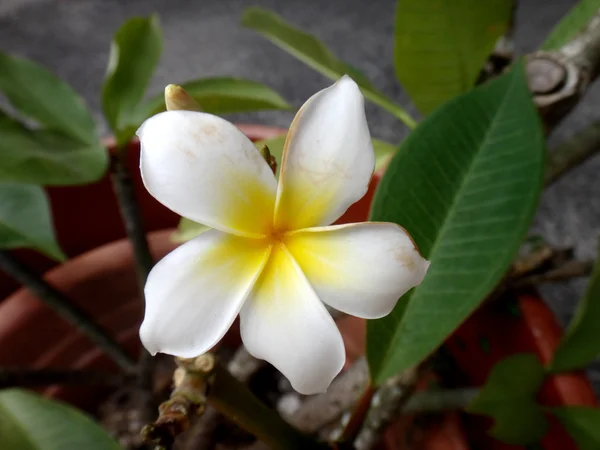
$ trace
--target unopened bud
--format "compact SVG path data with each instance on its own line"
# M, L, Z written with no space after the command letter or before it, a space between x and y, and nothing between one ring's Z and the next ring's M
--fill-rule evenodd
M200 105L185 91L185 89L178 85L170 84L165 89L165 99L166 109L169 111L183 110L194 111L201 111Z

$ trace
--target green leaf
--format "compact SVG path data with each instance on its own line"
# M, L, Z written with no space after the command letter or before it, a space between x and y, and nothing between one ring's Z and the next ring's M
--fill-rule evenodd
M542 409L536 402L535 397L544 379L544 369L534 354L515 354L501 361L494 367L485 384L478 395L466 409L470 412L492 417L495 423L489 434L509 444L529 444L538 440L546 433L547 423Z
M596 450L600 448L600 409L596 408L581 406L564 406L566 407L553 408L552 412L558 419L576 443L579 450Z
M61 132L84 143L95 144L97 139L94 121L89 111L82 100L73 89L45 68L31 61L11 56L5 53L0 52L0 89L18 112L24 116L34 119L42 125Z
M582 0L571 8L567 14L562 19L553 29L541 47L541 49L546 51L557 50L578 34L586 25L598 11L600 8L600 0Z
M148 18L134 18L129 20L118 30L113 39L102 95L102 105L104 113L109 124L115 134L119 145L124 145L133 135L143 119L140 115L139 105L144 95L162 51L162 36L157 16L152 16Z
M377 90L367 78L359 71L336 57L332 53L320 40L298 28L292 26L287 23L276 13L256 7L247 8L242 17L242 25L259 33L281 48L320 73L333 80L337 80L345 74L350 75L360 87L365 97L371 101L387 110L411 128L415 126L415 122L405 110L388 99L384 94Z
M107 150L98 142L84 143L57 131L46 129L31 130L19 122L5 115L0 110L0 182L16 182L49 185L68 185L88 183L101 179L107 168L108 162Z
M100 450L118 450L122 449L102 428L86 415L71 407L61 403L47 399L31 392L15 389L0 391L0 448L8 450L67 450L71 449Z
M563 340L555 353L550 367L551 371L565 371L583 368L593 361L600 353L600 260L598 260L589 281L586 291L579 304L576 312Z
M424 256L432 262L424 282L401 298L393 312L385 318L369 321L367 327L367 354L372 378L378 383L420 362L439 346L469 315L498 283L508 268L531 222L541 190L544 161L544 140L536 109L531 100L522 64L518 64L508 73L446 104L427 119L406 139L390 163L376 193L372 207L371 220L393 222L403 226L412 236Z
M287 110L292 108L277 92L262 84L254 81L239 78L223 77L215 77L186 82L180 85L198 102L203 111L216 115L265 110ZM156 114L165 110L164 95L161 93L149 101L145 108L147 117Z
M474 0L398 0L396 12L394 62L398 79L421 113L428 114L450 99L471 89L475 83L479 74L499 37L505 33L511 18L513 0L490 0L486 1Z
M372 142L375 155L375 171L376 171L382 168L388 163L395 153L398 148L397 146L386 142L375 139L373 139Z
M31 248L39 251L54 259L61 261L66 258L57 244L53 229L51 214L46 194L41 187L32 185L2 183L0 187L0 248L6 249L21 248Z

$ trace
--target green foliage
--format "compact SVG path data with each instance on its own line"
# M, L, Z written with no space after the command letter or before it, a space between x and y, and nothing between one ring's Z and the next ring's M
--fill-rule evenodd
M152 16L148 18L134 18L129 20L118 30L113 39L102 94L102 107L107 120L115 135L120 146L125 144L133 135L143 119L139 105L145 93L162 51L162 36L157 16Z
M470 412L489 416L493 418L495 423L489 434L496 438L511 444L528 444L537 441L546 433L547 423L541 407L536 403L535 396L544 379L544 369L534 354L515 354L498 363L493 369L480 393L466 409Z
M77 140L84 144L95 144L97 140L93 118L80 97L74 92L72 88L42 66L28 60L15 57L0 52L0 91L4 94L19 113L36 121L42 126L51 130L60 132Z
M322 42L313 36L285 22L280 16L273 12L259 8L253 7L245 11L242 18L242 25L260 33L275 44L301 61L332 80L336 80L345 74L349 74L360 87L365 97L371 101L387 110L410 127L414 127L414 121L403 108L393 103L374 87L370 81L361 72L337 58L332 53Z
M565 371L583 368L594 360L600 353L600 261L597 261L585 293L578 306L577 310L564 338L555 354L550 368L554 371Z
M228 77L214 77L190 81L180 85L200 106L202 111L214 114L225 114L264 110L287 110L292 107L274 90L260 83L245 79ZM153 98L146 107L148 117L165 110L164 95L161 93Z
M182 217L179 222L177 230L171 235L171 239L173 242L180 243L186 242L198 236L204 232L210 229L208 226L198 223L184 217Z
M106 149L97 142L84 143L61 132L49 129L30 129L23 124L12 118L5 115L0 110L0 182L16 182L49 185L68 185L88 183L100 179L105 172L108 164L108 157Z
M600 8L600 0L582 0L570 9L570 10L553 29L540 49L547 51L557 50L578 34L588 22L597 12Z
M23 248L29 248L37 250L56 260L62 261L66 258L58 246L54 234L49 205L45 192L41 187L32 185L2 183L0 187L0 248L4 249Z
M121 448L103 429L87 416L71 407L42 397L37 394L22 390L12 389L0 391L0 448L8 450L66 450L70 449L101 450L120 450Z
M510 72L447 103L423 122L405 141L390 163L376 193L372 208L371 220L398 223L410 233L423 255L432 262L424 282L404 296L390 315L381 319L369 321L367 327L367 356L372 377L377 384L423 360L475 309L500 280L514 257L533 217L542 186L545 149L544 138L535 107L531 99L522 65L518 64Z
M552 412L558 419L576 443L579 450L596 450L600 448L600 409L596 408L581 406L564 406L566 407L553 408Z
M398 0L396 13L394 63L398 79L421 113L428 114L450 99L471 89L499 37L504 34L510 22L513 0L428 0Z

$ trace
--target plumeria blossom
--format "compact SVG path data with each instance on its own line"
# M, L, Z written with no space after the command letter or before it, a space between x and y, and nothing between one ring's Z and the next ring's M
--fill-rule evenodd
M212 228L168 254L152 270L145 285L146 311L140 334L143 344L152 353L161 352L181 357L195 357L209 350L223 337L239 313L242 341L251 355L270 362L289 379L293 387L303 395L324 392L345 364L345 352L342 337L324 304L354 316L371 319L386 316L404 293L421 282L430 264L419 254L411 238L401 227L390 223L362 223L329 226L366 193L374 167L374 155L364 110L364 100L356 83L346 75L332 86L315 94L301 108L292 122L284 147L279 182L251 141L235 126L221 118L206 113L187 111L166 111L147 120L138 131L142 147L141 170L145 186L155 198L176 213Z

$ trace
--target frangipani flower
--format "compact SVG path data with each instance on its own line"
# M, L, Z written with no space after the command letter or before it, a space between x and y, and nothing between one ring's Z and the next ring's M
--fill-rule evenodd
M209 350L223 337L239 313L242 340L250 353L275 365L303 395L324 392L346 362L342 337L324 304L357 317L378 318L387 315L405 292L421 282L430 264L419 255L409 235L399 226L389 223L363 223L329 226L366 193L374 167L374 154L364 111L364 99L356 83L345 75L334 85L315 94L301 108L292 122L285 144L279 182L250 140L230 122L206 113L187 111L166 111L147 120L138 131L142 147L141 170L146 188L156 199L180 215L212 228L168 254L152 270L145 285L146 311L140 334L143 344L152 353L161 352L181 357L195 357Z

